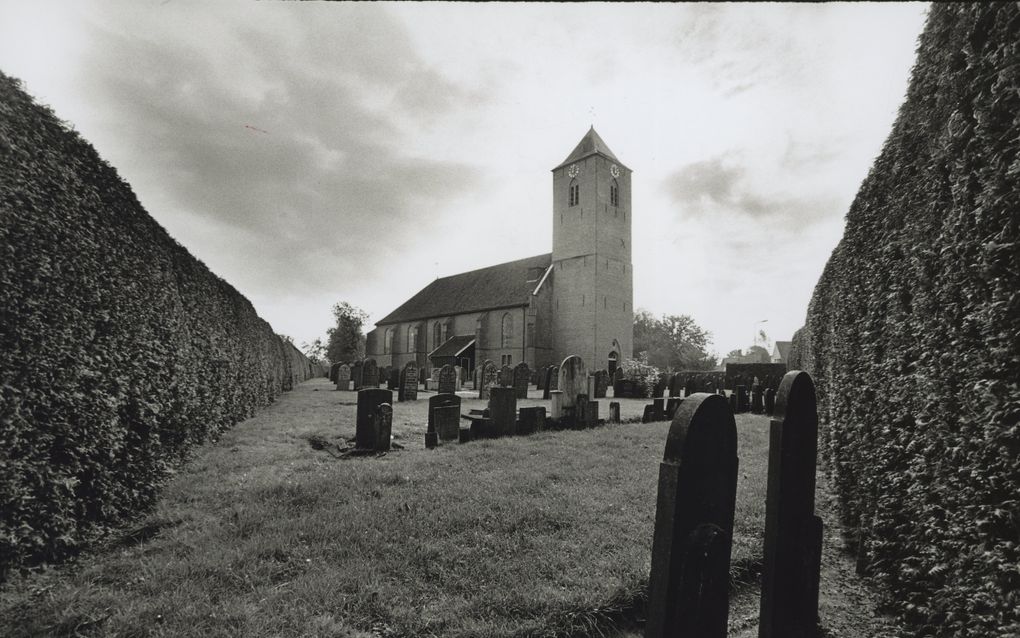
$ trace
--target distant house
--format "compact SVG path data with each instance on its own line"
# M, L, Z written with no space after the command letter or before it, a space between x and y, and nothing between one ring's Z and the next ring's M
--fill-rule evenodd
M792 341L776 341L771 356L771 363L788 363L790 351L792 345Z

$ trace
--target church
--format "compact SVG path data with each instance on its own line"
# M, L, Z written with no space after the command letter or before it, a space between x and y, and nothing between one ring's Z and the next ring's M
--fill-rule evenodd
M631 170L621 163L592 127L563 162L552 169L552 252L436 279L378 322L367 335L366 352L381 366L402 367L412 361L428 371L448 363L462 367L466 379L487 359L499 366L525 362L532 368L560 363L567 355L580 355L589 370L605 369L612 373L622 360L632 357L633 327L633 276L631 258Z

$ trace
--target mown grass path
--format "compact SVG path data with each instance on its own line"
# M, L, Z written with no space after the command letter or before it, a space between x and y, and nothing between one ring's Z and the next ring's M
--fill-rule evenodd
M0 595L5 630L16 636L146 636L510 636L587 635L613 630L612 620L629 617L627 606L641 600L648 575L658 469L668 424L628 424L424 449L426 400L395 405L394 440L406 447L381 457L339 460L308 445L310 436L354 437L354 393L336 391L321 378L303 384L257 416L235 426L219 442L202 447L167 487L153 512L125 530L125 536L67 566L7 583ZM763 416L738 415L740 468L732 574L746 578L759 558L764 517L768 422ZM646 402L624 406L625 417Z

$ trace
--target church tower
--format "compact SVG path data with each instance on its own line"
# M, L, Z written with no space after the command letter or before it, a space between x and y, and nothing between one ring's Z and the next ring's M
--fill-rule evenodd
M612 370L621 360L632 357L633 339L633 294L631 252L631 170L620 162L592 127L569 156L553 170L553 245L552 254L553 296L551 305L553 342L559 359L571 354L581 355L590 371L601 369Z

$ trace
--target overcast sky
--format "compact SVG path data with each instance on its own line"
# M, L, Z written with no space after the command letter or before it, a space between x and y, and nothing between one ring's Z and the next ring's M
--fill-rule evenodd
M349 301L379 320L434 278L551 251L551 170L565 158L592 124L621 161L632 169L634 304L657 314L688 314L711 333L718 354L749 346L758 328L784 341L802 324L813 287L842 232L848 207L887 135L903 98L927 4L610 5L606 4L350 4L147 1L66 3L4 0L0 4L0 67L88 139L132 186L148 212L197 257L246 295L274 329L302 343L326 334L335 301Z

